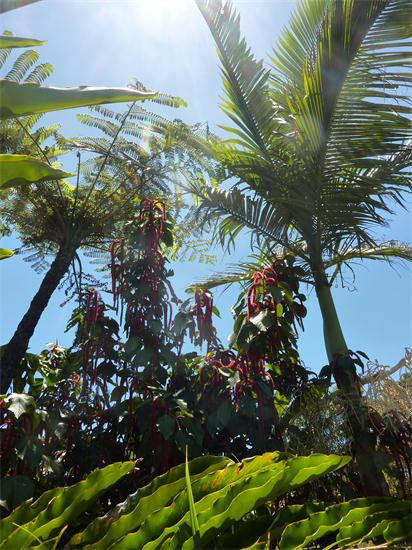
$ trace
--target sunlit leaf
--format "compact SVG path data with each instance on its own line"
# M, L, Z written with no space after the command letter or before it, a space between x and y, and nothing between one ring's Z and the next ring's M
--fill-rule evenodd
M107 103L132 102L155 98L157 92L146 92L124 88L109 88L84 86L69 88L42 87L34 83L26 83L20 84L16 82L5 80L0 80L0 118L4 119L38 113Z
M54 168L48 164L28 155L8 154L0 154L0 188L4 189L23 184L38 183L42 181L60 179L73 176L71 174Z

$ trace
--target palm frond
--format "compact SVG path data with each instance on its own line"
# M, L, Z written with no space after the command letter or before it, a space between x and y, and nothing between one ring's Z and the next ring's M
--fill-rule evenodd
M241 146L252 151L270 164L272 164L270 152L271 142L274 136L274 130L277 125L274 108L269 96L269 88L267 84L270 72L264 67L262 60L257 61L254 57L244 38L241 38L239 16L228 1L223 4L221 0L195 0L214 38L222 65L222 74L226 97L222 105L223 110L242 132L238 132L232 128L227 128L236 138Z
M278 92L285 93L285 88L292 90L299 90L304 93L304 73L307 56L309 52L313 52L314 48L318 41L321 27L329 0L301 0L290 17L288 26L284 28L273 49L273 56L270 57L274 71L270 78L271 83Z
M391 156L401 148L407 136L411 136L410 117L411 112L409 91L412 81L410 72L412 56L409 40L412 34L411 16L412 12L410 3L404 0L387 0L374 3L375 15L368 28L349 69L337 100L330 128L330 133L325 162L325 173L337 172L340 166L354 165L362 167L373 158Z
M295 249L289 239L289 226L282 217L278 209L274 208L265 198L258 195L252 196L235 188L225 191L207 185L204 181L192 177L187 179L187 189L197 201L197 211L198 219L205 225L214 226L214 236L223 246L232 247L236 238L244 228L249 231L251 238L251 247L255 244L272 248L274 243L279 244L296 254L306 256L301 248Z
M327 268L347 264L354 260L365 260L386 261L390 262L399 260L402 261L412 261L412 247L405 243L401 243L394 240L382 242L375 246L371 247L365 246L350 249L345 251L325 260L325 265Z
M291 252L283 247L278 246L270 250L262 249L258 255L251 255L252 261L245 261L230 265L224 272L215 273L205 279L196 281L189 286L186 290L188 292L198 288L210 289L222 286L229 287L234 284L241 284L250 282L255 272L259 271L279 260L284 260L291 256ZM294 265L299 267L302 274L300 278L300 282L310 284L314 284L306 263L301 261L295 257L297 260ZM301 243L295 242L293 247L297 249L301 246Z

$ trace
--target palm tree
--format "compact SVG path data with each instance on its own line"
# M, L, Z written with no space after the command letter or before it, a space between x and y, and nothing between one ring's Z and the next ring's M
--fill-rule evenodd
M352 433L353 448L365 494L387 494L386 482L375 460L375 440L369 428L368 413L331 293L331 267L338 271L341 266L357 258L390 259L412 259L409 247L376 242L372 232L384 223L393 202L403 205L406 193L410 190L410 174L405 171L412 157L410 143L407 139L410 129L410 103L407 90L411 83L410 58L411 13L409 0L301 0L273 51L270 69L255 59L240 33L239 17L228 2L195 0L215 39L222 68L225 96L222 108L235 125L225 129L231 133L231 139L215 147L215 157L237 181L228 192L208 185L200 179L189 187L201 200L200 213L210 222L215 220L217 234L223 243L228 237L231 241L244 228L250 230L253 240L270 252L293 255L302 265L315 288L323 319L325 345L335 382L346 399L348 420Z

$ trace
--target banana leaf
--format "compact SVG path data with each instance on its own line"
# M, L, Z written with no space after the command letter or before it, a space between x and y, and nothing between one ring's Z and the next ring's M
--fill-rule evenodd
M26 83L20 84L16 82L5 80L0 80L0 119L5 119L33 114L44 113L50 111L81 107L107 103L130 102L154 98L158 94L155 92L146 92L125 88L110 88L81 86L64 88L44 87L34 83Z
M0 38L0 48L10 48L31 47L40 46L44 44L45 41L40 40L36 39L12 36L6 35L2 35Z
M38 183L47 180L54 180L73 176L71 174L54 168L46 163L28 155L12 154L0 154L0 189L4 189L24 184Z

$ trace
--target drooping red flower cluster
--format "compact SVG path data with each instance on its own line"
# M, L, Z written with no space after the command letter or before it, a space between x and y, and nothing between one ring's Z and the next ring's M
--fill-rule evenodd
M274 428L278 439L283 441L277 412L274 403L276 388L271 372L268 367L271 363L278 364L283 355L279 356L279 350L284 348L281 337L281 323L285 323L283 316L287 310L289 322L294 322L296 318L303 329L302 317L305 310L303 306L300 312L298 308L302 305L300 297L296 297L301 303L292 301L291 295L287 301L284 296L284 289L289 287L282 284L287 268L283 265L274 264L252 274L251 283L246 293L246 313L244 323L252 323L257 315L265 311L269 312L265 331L260 333L258 344L253 345L248 351L239 349L237 355L232 351L209 354L205 359L205 364L201 371L200 380L203 395L207 393L209 401L214 400L219 392L225 391L237 414L241 410L243 396L249 396L256 402L259 433L263 442L268 434L266 432L265 409L271 411L275 424ZM195 310L198 321L198 330L201 331L205 316L210 314L213 306L211 299L206 300L200 290L195 295ZM236 380L228 391L227 378L236 375ZM280 268L280 276L276 268Z
M170 328L172 320L172 307L171 302L175 303L179 302L168 280L161 277L165 264L165 260L162 252L161 245L166 217L166 210L163 202L156 200L143 200L140 207L139 222L141 226L143 247L142 246L141 260L143 264L143 269L140 277L139 284L144 285L147 290L144 298L137 298L128 301L126 312L126 333L127 337L147 334L151 333L150 322L156 315L153 310L159 307L163 309L163 320L166 331ZM158 337L153 335L151 345L156 348L158 341ZM165 293L169 295L165 300Z
M268 266L262 272L256 271L252 278L252 283L247 292L247 318L249 319L254 315L264 309L269 309L276 313L276 302L272 296L268 295L265 291L268 285L277 286L279 281L274 266ZM259 299L259 295L263 297L263 301Z
M212 333L212 322L213 300L212 295L207 291L203 289L196 289L194 297L194 313L196 320L200 344L201 346L205 340L210 344ZM192 341L194 336L192 335Z
M110 337L103 330L100 336L95 333L94 327L103 319L105 307L98 292L94 289L87 289L83 301L84 314L83 319L84 342L82 348L83 379L82 390L83 393L87 391L88 383L92 385L96 382L97 368L98 362L106 347L110 348L112 342L107 341Z
M207 390L211 390L209 399L215 400L220 388L224 388L225 396L233 404L236 414L240 409L240 403L243 396L249 396L256 399L257 405L257 415L260 435L263 441L266 436L265 429L264 406L274 409L273 399L274 385L271 374L265 367L265 361L260 357L245 353L236 355L230 351L225 353L219 360L210 356L205 358L205 365L202 369L200 376L200 382L203 395ZM233 385L232 392L228 388L226 377L237 373L238 379ZM275 426L277 435L281 435L279 424ZM276 420L277 416L276 410L273 410ZM261 390L266 387L266 391Z

